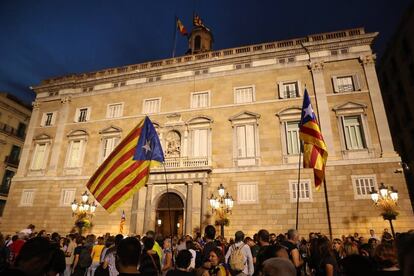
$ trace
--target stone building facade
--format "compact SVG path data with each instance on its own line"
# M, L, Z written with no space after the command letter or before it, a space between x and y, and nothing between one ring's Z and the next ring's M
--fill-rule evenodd
M414 3L412 3L405 13L378 66L378 75L380 80L382 95L384 99L385 107L389 116L389 123L394 143L395 148L403 160L402 167L398 172L405 174L411 198L411 202L414 203L414 124L414 105L412 104L414 101L414 35Z
M0 186L0 217L1 217L7 200L11 182L12 179L16 173L19 162L21 151L23 147L27 126L29 123L31 112L30 106L28 106L16 98L6 93L0 93L0 159L3 163L0 167L0 177L1 181Z
M202 51L197 54L46 80L34 88L37 94L18 171L14 179L1 231L12 232L30 223L50 231L68 232L72 224L70 202L84 192L86 182L117 143L147 114L155 125L166 155L165 169L161 167L152 170L148 184L110 215L99 206L94 221L95 233L118 232L122 209L127 215L127 232L141 234L150 229L165 232L165 198L170 198L174 232L193 234L194 230L215 219L204 216L211 212L208 199L221 183L235 200L229 224L225 229L226 237L241 229L250 235L262 228L278 233L295 226L297 178L299 155L298 125L305 86L309 91L315 112L319 115L321 127L329 152L326 176L332 226L334 236L356 232L367 234L370 228L379 232L388 227L371 202L369 192L383 182L399 190L399 215L395 225L397 232L414 228L413 215L404 176L393 172L399 167L400 158L394 150L375 69L375 56L370 47L378 33L366 33L362 28L312 35L301 38L215 51ZM301 169L299 229L304 235L311 231L328 233L327 216L323 189L315 191L312 169Z

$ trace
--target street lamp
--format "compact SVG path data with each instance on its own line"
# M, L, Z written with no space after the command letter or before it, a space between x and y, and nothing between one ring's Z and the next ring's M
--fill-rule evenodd
M86 190L81 196L81 201L82 202L78 203L75 198L74 200L71 204L72 214L72 216L76 218L75 222L75 226L78 228L80 234L84 230L92 227L91 222L92 219L95 214L97 206L94 200L91 204L89 201L89 195Z
M228 214L230 214L232 209L234 205L234 201L232 197L233 196L230 196L228 192L226 193L225 189L222 183L221 183L217 190L218 194L218 198L212 194L210 198L208 198L209 200L210 206L212 209L212 213L216 213L216 214L218 218L216 221L216 225L220 225L221 231L221 235L224 239L224 226L228 225L229 224L229 220L227 217Z
M378 192L373 189L371 192L371 198L376 206L382 211L381 214L384 220L388 220L389 222L393 237L395 240L395 232L393 227L392 220L396 220L398 213L396 210L397 208L398 195L398 191L393 188L393 185L389 188L382 183L381 182Z

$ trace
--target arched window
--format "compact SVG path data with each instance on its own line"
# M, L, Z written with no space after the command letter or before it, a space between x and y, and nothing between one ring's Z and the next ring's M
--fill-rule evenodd
M194 44L194 49L196 50L200 50L201 48L201 38L198 34L196 37L195 35Z

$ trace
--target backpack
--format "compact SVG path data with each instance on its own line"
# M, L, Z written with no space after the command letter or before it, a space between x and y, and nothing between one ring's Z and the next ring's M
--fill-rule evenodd
M243 254L242 249L243 248L245 244L243 244L239 247L235 247L237 246L233 245L232 251L229 258L229 263L231 270L236 271L243 271L245 267L245 258Z
M80 254L79 255L79 260L78 265L82 268L89 268L92 263L92 259L91 255L92 247L88 247L84 246L81 250Z

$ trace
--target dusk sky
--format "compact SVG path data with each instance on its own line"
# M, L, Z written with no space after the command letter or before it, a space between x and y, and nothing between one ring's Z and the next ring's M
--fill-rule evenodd
M365 27L366 32L380 32L374 48L377 53L382 53L395 30L403 13L410 4L410 0L358 0L336 1L320 0L308 1L244 0L212 0L208 1L172 0L147 1L143 0L81 0L63 1L53 0L1 0L0 5L0 92L6 92L14 95L28 103L34 100L35 95L28 87L38 85L44 79L75 73L86 72L172 57L175 23L175 15L180 18L189 31L192 26L192 15L194 10L199 14L205 24L212 30L215 39L214 50L305 36L310 34L327 32L358 27ZM187 39L178 35L176 56L183 55L187 48Z

